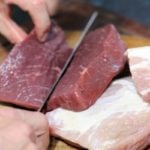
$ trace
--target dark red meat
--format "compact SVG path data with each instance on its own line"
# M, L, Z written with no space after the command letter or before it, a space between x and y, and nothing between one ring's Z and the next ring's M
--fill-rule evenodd
M56 78L61 69L65 62L71 51L65 42L64 33L57 25L52 25L52 29L49 33L47 41L41 44L36 38L35 34L33 33L22 43L15 46L10 53L8 57L2 64L0 67L0 101L4 102L8 102L14 104L25 107L37 109L43 102L48 93L50 87Z
M126 49L124 44L121 39L117 31L113 25L108 25L103 28L98 29L88 34L87 36L81 45L73 61L62 79L58 85L51 99L48 104L48 111L57 107L61 107L72 110L76 111L80 111L85 109L92 105L97 99L104 91L113 78L118 74L123 67L125 63L126 58L124 54Z

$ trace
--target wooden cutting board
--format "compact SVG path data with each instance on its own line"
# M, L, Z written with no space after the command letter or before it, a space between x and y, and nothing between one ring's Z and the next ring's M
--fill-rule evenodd
M117 28L121 34L123 39L129 48L132 47L136 47L149 45L150 47L150 28L148 27L144 27L144 26L129 19L122 17L117 14L111 12L99 7L95 7L90 5L81 3L77 0L69 0L67 1L63 0L62 3L58 13L55 18L57 21L62 27L66 32L67 41L72 48L75 44L79 38L81 31L86 23L88 19L88 18L93 11L96 10L99 12L99 16L96 21L92 29L102 26L109 23L113 23ZM78 149L73 147L59 140L60 139L51 138L51 142L50 145L49 150L80 150ZM8 54L9 48L6 41L5 40L0 38L0 63L6 58Z

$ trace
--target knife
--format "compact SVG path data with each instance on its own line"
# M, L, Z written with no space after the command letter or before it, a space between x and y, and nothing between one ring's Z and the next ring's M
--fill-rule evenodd
M38 112L43 112L46 105L50 98L54 92L59 82L62 78L66 71L73 59L77 51L80 46L80 45L84 39L86 35L96 19L98 15L98 12L96 11L94 12L93 12L90 18L83 31L79 39L79 40L75 46L75 47L67 60L60 74L57 78L56 80L51 87L48 93L48 94L40 108L39 107Z

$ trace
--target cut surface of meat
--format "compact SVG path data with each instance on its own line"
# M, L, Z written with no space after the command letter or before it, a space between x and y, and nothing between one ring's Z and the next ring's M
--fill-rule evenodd
M48 110L50 110L58 107L62 107L70 110L79 111L86 109L93 104L96 100L104 91L111 81L120 71L123 67L125 63L126 58L124 54L126 48L117 31L113 25L108 25L98 29L88 34L80 46L73 60L65 74L62 79L59 83L57 87L48 104Z
M129 65L132 76L133 79L138 92L142 97L145 101L150 102L150 46L145 46L147 47L143 47L133 48L129 49L128 52Z
M150 144L150 122L147 120L150 120L150 105L142 100L142 99L137 92L133 82L130 77L114 81L103 94L96 102L96 103L86 110L81 112L75 112L67 110L60 108L54 110L46 114L49 121L50 128L52 135L60 137L66 140L77 144L85 148L92 150L143 150L146 146Z
M46 97L51 86L54 81L58 75L65 62L71 51L65 42L64 33L54 22L49 33L48 32L48 37L46 41L42 43L37 40L33 31L26 40L19 44L14 47L4 62L0 66L0 101L15 104L24 107L36 109L40 107Z

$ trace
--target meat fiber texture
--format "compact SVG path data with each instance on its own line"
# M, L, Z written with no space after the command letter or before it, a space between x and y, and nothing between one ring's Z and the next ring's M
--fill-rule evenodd
M110 83L114 77L118 74L123 67L125 63L126 58L124 54L126 48L117 31L113 25L108 25L98 29L88 34L82 43L77 52L72 62L67 71L58 85L48 104L48 110L50 110L58 107L62 107L70 110L79 111L86 109L94 103L97 99L104 91Z
M86 110L81 112L75 112L67 110L60 108L54 110L46 114L49 121L50 129L52 135L56 136L79 145L90 150L143 150L146 146L150 144L150 122L147 120L150 120L150 106L148 103L144 102L137 92L133 82L132 82L131 78L125 78L118 80L114 81L104 93L96 102L96 103Z
M137 90L144 100L150 103L150 46L146 46L144 47L132 48L128 50L129 65L132 76L132 77L137 88Z
M6 59L0 67L0 102L6 102L18 105L24 107L36 109L39 108L48 94L48 92L52 84L55 80L64 64L69 55L71 51L65 42L64 32L54 23L53 23L47 39L44 43L39 42L36 37L33 31L26 40L19 44L14 47Z

